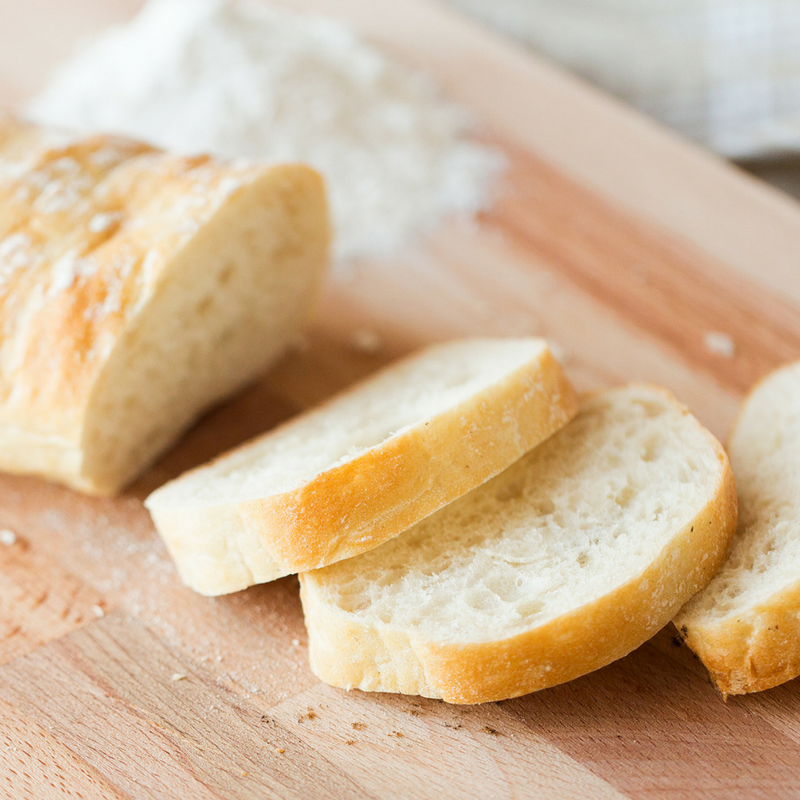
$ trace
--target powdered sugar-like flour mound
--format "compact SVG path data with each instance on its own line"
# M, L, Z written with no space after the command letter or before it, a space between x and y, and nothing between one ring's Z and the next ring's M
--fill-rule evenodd
M102 131L127 134L180 153L212 152L224 156L308 162L327 178L336 232L335 254L339 259L395 252L413 243L450 214L470 215L486 207L505 159L497 152L467 138L471 120L462 108L442 98L430 78L395 62L362 41L345 25L328 19L287 13L259 3L234 3L223 0L150 0L138 17L126 25L111 28L60 68L46 89L29 106L28 115L36 121L85 133Z

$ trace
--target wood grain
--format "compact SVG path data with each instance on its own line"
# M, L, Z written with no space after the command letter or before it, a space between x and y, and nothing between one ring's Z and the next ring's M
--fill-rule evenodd
M287 5L341 15L401 57L431 71L483 121L486 138L506 150L511 168L501 200L475 225L452 222L419 249L396 258L360 263L332 278L307 336L267 377L209 415L124 496L115 500L89 499L34 479L0 476L0 526L14 530L18 541L0 552L0 795L11 798L369 798L420 797L531 798L800 797L800 683L723 703L698 662L665 631L622 661L564 686L503 703L461 708L418 698L342 692L320 684L307 668L305 631L294 577L223 598L203 598L182 587L141 503L146 494L172 476L276 424L423 343L463 335L545 335L555 343L575 384L585 389L636 379L669 386L719 437L725 437L749 384L782 361L800 356L800 212L796 204L542 62L427 0L376 4L363 0L283 0ZM132 12L139 0L84 0L68 4L0 0L0 99L10 104L38 88L49 66L81 35ZM704 338L712 331L726 332L736 344L732 358L711 351ZM358 329L372 330L383 344L375 353L353 345Z

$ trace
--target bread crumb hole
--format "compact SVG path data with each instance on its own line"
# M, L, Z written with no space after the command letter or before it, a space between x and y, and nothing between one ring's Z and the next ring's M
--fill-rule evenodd
M653 418L658 416L663 413L664 408L661 404L645 399L638 399L633 401L632 405L640 407L643 411L646 417Z
M227 264L219 274L218 280L218 284L220 287L224 287L230 282L233 277L235 272L235 268L233 264Z
M542 516L552 514L555 510L555 505L553 501L549 498L545 498L540 501L537 506L536 509L537 514Z
M622 508L628 508L633 498L635 497L636 493L632 486L626 485L622 490L618 492L614 499L617 505Z
M644 462L651 462L657 459L661 453L664 441L661 436L653 435L646 440L643 448L641 457Z

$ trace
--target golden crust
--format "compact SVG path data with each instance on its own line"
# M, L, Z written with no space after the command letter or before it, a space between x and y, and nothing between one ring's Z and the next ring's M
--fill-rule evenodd
M679 616L675 621L681 636L706 666L716 687L724 696L758 692L777 686L800 675L800 581L784 590L750 613L714 624L692 624L689 620Z
M413 428L341 466L322 473L298 490L213 511L206 509L175 511L147 502L158 529L175 560L184 583L201 593L213 595L236 591L256 583L323 566L371 550L498 473L563 426L577 413L578 401L575 392L552 354L545 347L538 356L503 380L427 423ZM215 514L215 524L207 525L208 513Z
M795 584L775 593L765 602L743 614L713 622L694 621L691 613L679 613L673 621L681 637L707 668L713 683L723 697L763 691L774 687L800 676L800 580ZM734 432L743 420L749 401L768 383L782 372L797 369L798 361L778 368L758 380L751 388L740 409L732 428Z
M300 575L301 594L309 636L309 655L313 672L327 683L344 688L399 692L439 698L452 703L479 703L515 697L571 680L601 667L629 653L664 626L688 598L707 585L724 560L737 522L737 499L734 481L725 452L711 434L704 431L712 442L722 468L717 490L700 512L683 530L679 531L650 566L641 575L595 601L559 617L542 626L509 638L485 643L443 644L418 640L411 633L386 625L372 626L318 599L313 572Z
M182 158L165 154L147 145L111 135L77 139L0 115L0 397L0 470L40 474L88 492L111 493L121 487L104 483L101 476L82 474L86 414L92 392L121 337L152 297L177 256L235 194L281 168L220 163L208 156Z

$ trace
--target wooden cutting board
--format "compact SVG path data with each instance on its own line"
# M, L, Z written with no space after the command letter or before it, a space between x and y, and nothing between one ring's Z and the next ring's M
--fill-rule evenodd
M0 477L0 525L16 532L17 542L0 550L0 793L13 798L253 798L468 797L491 798L788 797L800 794L800 682L724 703L711 687L703 669L666 629L626 659L574 682L524 698L474 707L456 707L417 698L341 692L318 683L306 665L306 642L295 578L218 599L201 598L181 586L141 504L144 496L167 478L269 427L424 342L470 334L545 334L557 344L571 377L583 389L640 378L669 386L718 436L725 437L743 394L754 381L781 362L800 357L800 209L794 202L560 72L439 6L422 0L286 0L286 6L321 9L350 20L387 49L433 73L485 123L486 137L506 150L511 164L503 197L477 226L450 225L419 251L397 260L365 263L332 279L304 350L291 353L269 377L208 417L122 498L96 501L34 479ZM47 69L79 36L134 12L137 0L0 0L0 101L10 105L39 87ZM355 346L363 329L377 335L382 347L372 353Z

